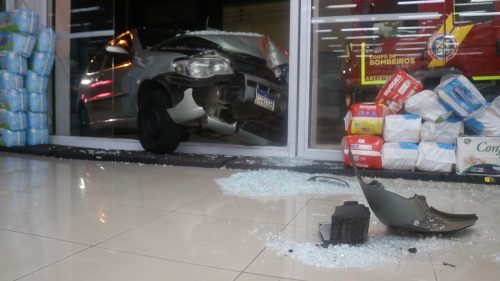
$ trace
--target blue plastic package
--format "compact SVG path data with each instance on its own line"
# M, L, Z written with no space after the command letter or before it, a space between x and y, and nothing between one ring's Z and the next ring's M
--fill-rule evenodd
M9 89L14 89L16 90L20 88L23 88L24 84L24 80L22 75L10 72L4 70L0 70L0 89L8 90Z
M3 109L0 109L0 128L3 128L15 131L18 130L25 130L27 127L27 117L25 112L14 112Z
M18 146L22 146L26 145L26 131L24 130L17 131L13 131L6 129L0 129L0 146L11 147Z
M32 71L28 71L26 76L25 77L25 88L30 92L41 93L45 93L47 89L48 85L48 77L46 76L40 75Z
M28 96L28 101L29 99L28 106L28 110L32 112L47 112L48 110L48 99L46 94L32 93L31 92Z
M45 76L51 75L50 74L54 63L55 57L53 53L51 53L33 52L33 53L29 60L29 69L36 73Z
M44 28L46 29L42 29L38 35L36 44L35 49L36 51L40 52L49 53L53 53L55 52L56 44L56 34L53 30L52 28Z
M26 9L20 8L22 9L15 10L10 13L11 15L11 22L16 24L18 29L17 31L32 34L36 33L38 31L39 17L37 13L33 11Z
M27 33L32 34L37 32L38 28L39 18L38 14L33 11L26 9L23 8L9 12L0 12L0 31L16 32Z
M468 118L464 120L465 126L475 134L479 136L488 137L500 137L500 97L496 97L491 103L486 103L486 106L479 110L473 114Z
M434 91L438 93L439 98L445 103L459 116L463 118L466 118L470 116L485 105L486 101L482 95L472 83L465 77L461 75L457 75L444 81L438 85Z
M27 59L21 55L15 53L11 51L6 51L4 52L0 52L0 67L1 69L20 74L26 74L27 70Z
M28 96L25 90L21 88L17 90L12 89L8 90L0 90L0 108L15 112L20 111L24 111L28 110Z
M19 54L25 57L30 57L34 48L36 42L36 38L34 36L21 34L17 33L0 33L0 51L11 51L17 54Z
M31 145L48 144L49 138L49 131L47 128L43 129L39 129L31 128L27 130L27 134L26 141L27 145Z
M28 128L43 129L48 128L48 118L47 113L29 112L27 113L28 119Z

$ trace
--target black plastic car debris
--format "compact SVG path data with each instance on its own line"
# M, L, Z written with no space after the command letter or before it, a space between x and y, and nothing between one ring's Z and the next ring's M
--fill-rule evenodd
M347 201L342 205L336 207L331 219L331 224L320 224L320 233L322 237L324 248L331 244L348 244L353 245L367 242L370 214L369 208L355 201Z
M369 183L365 183L360 174L351 151L349 151L349 156L355 173L364 194L372 211L379 220L386 225L400 229L419 232L438 233L450 232L460 230L471 226L477 221L478 217L474 214L453 214L442 212L433 208L428 205L424 196L415 194L412 198L405 198L395 193L385 190L385 187L379 182L374 180Z
M336 177L326 176L312 176L306 181L312 181L328 183L333 183L341 185L348 187L350 187L349 183L346 181Z

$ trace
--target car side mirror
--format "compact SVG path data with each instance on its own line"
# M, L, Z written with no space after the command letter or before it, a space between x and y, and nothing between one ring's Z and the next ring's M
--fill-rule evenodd
M127 50L122 47L118 46L107 45L105 48L106 53L107 53L113 56L122 56L129 57L130 55L127 51Z

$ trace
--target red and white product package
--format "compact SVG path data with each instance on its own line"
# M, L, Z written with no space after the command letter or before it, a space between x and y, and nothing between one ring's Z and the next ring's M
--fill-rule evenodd
M355 136L346 136L342 141L342 146L344 149L344 166L351 166L352 164L348 154L350 149L356 162L358 167L362 168L373 169L382 169L382 157L381 153L384 141L381 137L377 136L372 136L359 135Z
M382 135L383 124L385 112L385 106L380 104L366 103L360 103L351 105L349 110L344 119L345 126L347 135Z
M376 98L376 104L383 104L387 106L390 112L394 114L399 112L402 108L405 101L414 94L419 92L423 90L424 86L417 80L411 76L403 69L399 69L386 83L380 90Z

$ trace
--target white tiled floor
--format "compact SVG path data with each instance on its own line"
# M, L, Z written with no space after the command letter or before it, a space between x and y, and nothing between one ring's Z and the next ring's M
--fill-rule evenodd
M266 246L265 238L277 234L301 241L319 242L317 223L328 221L335 206L346 200L359 199L355 196L341 194L324 197L301 196L279 200L265 201L224 195L218 188L214 179L226 177L236 172L230 170L66 160L4 153L0 153L0 280L135 280L223 280L246 281L342 280L500 280L500 218L499 193L483 186L471 187L461 184L446 193L449 199L442 203L439 198L428 198L431 203L449 211L478 213L480 219L474 227L458 235L463 242L461 248L450 248L430 255L418 254L396 264L361 269L337 268L329 269L305 264L288 256L280 255ZM387 229L372 216L371 233L384 233ZM419 183L421 189L427 187L430 183ZM456 267L442 265L445 260Z

